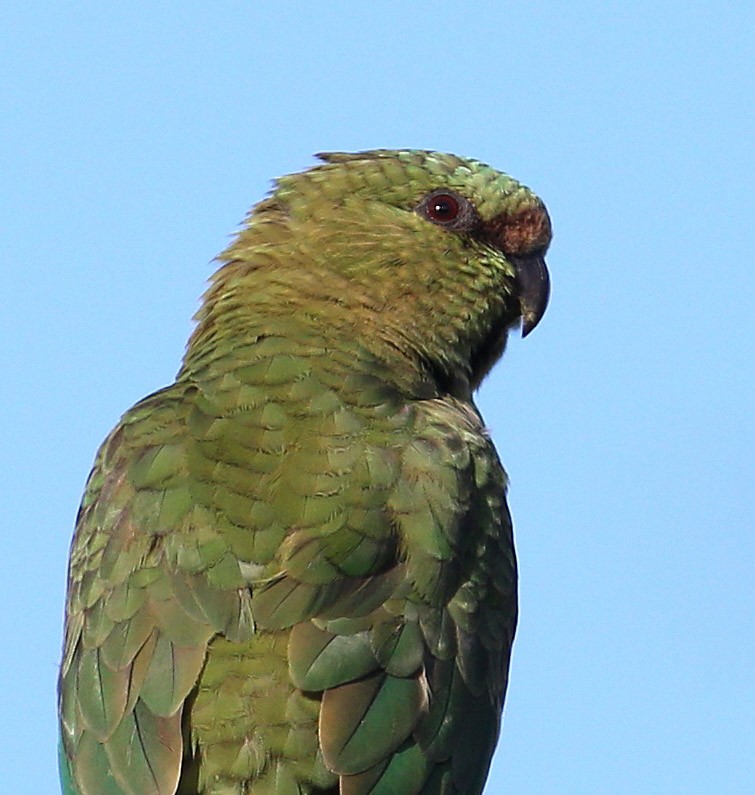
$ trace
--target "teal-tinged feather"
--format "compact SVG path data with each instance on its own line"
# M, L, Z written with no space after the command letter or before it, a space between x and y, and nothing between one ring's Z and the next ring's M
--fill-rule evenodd
M423 704L422 686L417 678L400 678L382 674L375 675L325 691L320 714L320 740L326 766L338 773L344 775L360 773L387 757L405 741L414 727Z

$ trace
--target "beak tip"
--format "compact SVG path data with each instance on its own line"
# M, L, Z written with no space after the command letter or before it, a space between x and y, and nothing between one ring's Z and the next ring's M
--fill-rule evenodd
M519 286L519 296L522 322L521 326L523 338L527 336L534 330L541 320L548 305L550 294L550 277L543 257L542 256L519 261L517 278Z

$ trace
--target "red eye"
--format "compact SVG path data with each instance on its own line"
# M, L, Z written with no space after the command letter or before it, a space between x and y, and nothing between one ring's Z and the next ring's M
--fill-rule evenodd
M480 219L474 207L467 198L451 190L438 189L425 196L415 208L417 212L430 221L449 230L460 233L472 233L480 225Z
M460 211L459 201L452 195L441 193L429 199L426 206L426 213L429 219L440 224L445 224L455 221L459 215Z

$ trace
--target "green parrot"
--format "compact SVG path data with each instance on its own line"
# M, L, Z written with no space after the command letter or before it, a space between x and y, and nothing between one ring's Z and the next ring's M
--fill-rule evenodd
M552 233L542 200L512 178L478 161L429 151L378 151L321 154L322 165L279 179L270 195L253 208L205 293L177 380L131 407L104 442L88 479L71 548L59 698L61 782L65 795L476 795L482 792L499 730L517 614L517 575L504 471L471 395L504 350L508 331L519 322L527 335L546 311L550 282L543 258Z

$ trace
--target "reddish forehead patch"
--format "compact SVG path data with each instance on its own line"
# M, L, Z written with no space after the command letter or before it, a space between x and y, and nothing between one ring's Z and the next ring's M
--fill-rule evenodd
M522 208L512 213L500 215L492 219L487 225L492 239L507 255L523 256L536 252L543 252L551 241L551 223L546 209L541 203Z

